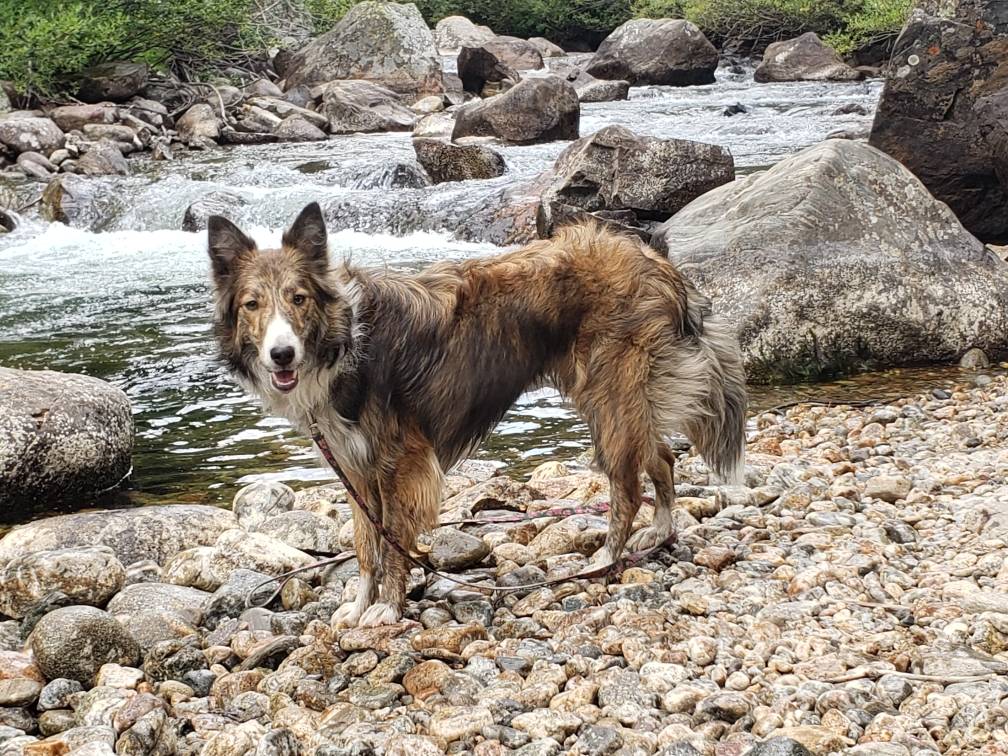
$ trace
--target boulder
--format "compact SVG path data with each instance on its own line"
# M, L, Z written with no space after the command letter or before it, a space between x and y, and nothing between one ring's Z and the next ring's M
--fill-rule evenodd
M502 155L489 147L481 145L460 145L437 139L413 139L413 146L419 162L427 172L434 183L480 179L488 179L502 175L505 170L505 163Z
M369 81L411 98L444 92L440 60L433 36L416 6L411 3L381 2L366 0L355 5L330 31L315 39L295 54L287 66L286 84L289 89L303 84L316 85L338 80L357 79Z
M668 19L632 19L614 30L601 44L586 68L587 73L597 78L625 80L633 86L654 84L679 86L714 83L714 72L718 63L718 52L696 25L688 21Z
M184 549L213 544L222 532L237 527L237 520L230 511L211 506L176 504L115 510L84 512L40 519L13 529L0 540L0 562L38 551L99 545L109 546L122 564L128 565L148 558L162 565L171 557Z
M639 136L621 126L608 126L573 143L560 154L554 166L554 180L544 196L544 206L568 205L588 212L607 211L629 211L641 220L664 220L704 193L734 180L734 163L730 152L718 146L685 140Z
M320 110L328 119L330 134L345 134L357 132L406 131L413 129L416 116L411 110L400 102L393 91L367 81L333 81L321 90L322 102Z
M186 209L181 226L183 231L196 232L205 231L209 217L213 215L220 215L234 218L236 208L246 205L247 201L242 196L230 191L222 190L211 192L190 204Z
M316 126L298 115L291 115L284 119L276 128L274 132L282 141L301 142L321 141L326 139L326 133Z
M510 88L520 80L520 76L514 68L504 62L485 46L475 47L466 46L462 48L458 55L457 64L458 73L464 91L478 95L482 94L487 83L499 83L506 82L502 89Z
M566 74L567 80L573 85L581 103L592 103L628 100L630 85L628 81L613 79L598 79L582 70L573 69Z
M116 143L108 139L103 138L91 146L85 154L77 162L78 173L89 176L116 175L128 175L130 171L128 163Z
M137 95L143 90L147 80L148 68L145 63L115 62L107 62L92 67L83 73L77 98L86 103L97 103L105 101L123 102Z
M177 120L176 125L179 140L191 146L200 147L210 146L219 139L222 125L215 108L206 103L198 103L193 105Z
M465 136L494 136L507 141L524 144L560 140L577 139L579 130L580 108L576 92L570 83L556 75L523 80L507 92L487 100L468 103L458 110L452 136L453 141Z
M96 378L48 371L25 371L0 367L0 507L4 513L43 508L70 501L83 505L87 498L120 482L130 472L133 441L133 426L130 402L122 391Z
M713 190L689 204L662 226L653 240L737 328L749 380L760 382L805 379L883 367L954 360L972 346L994 355L1008 349L1008 266L965 230L946 205L935 200L909 171L887 155L861 142L829 140L804 150L772 167Z
M543 57L535 45L526 40L509 36L497 36L479 45L503 64L519 71L526 70L536 70L544 68Z
M340 523L328 517L304 510L292 510L269 518L258 526L257 532L262 533L300 550L336 553L341 551L339 540Z
M124 585L125 569L108 547L82 547L77 548L37 551L14 558L0 568L0 583L5 587L0 593L0 613L15 618L21 618L51 592L57 591L68 597L72 603L102 607Z
M29 644L38 666L48 680L63 678L77 681L88 687L92 685L101 666L110 663L133 667L139 661L139 647L122 625L106 612L91 606L68 606L49 612L36 625L29 638Z
M564 49L545 38L541 37L530 37L527 42L535 47L543 58L561 57L567 54Z
M259 96L248 99L249 105L271 113L281 120L292 116L296 116L310 123L319 129L327 129L328 121L324 115L308 108L298 106L282 98Z
M197 623L201 620L203 606L211 596L209 592L190 587L164 583L138 583L127 586L112 598L107 607L108 612L118 618L124 619L132 615L147 613L173 613L185 618L190 622Z
M906 165L938 199L949 205L967 229L984 241L997 244L1008 243L1008 72L1008 31L1002 18L999 27L994 3L988 7L960 0L946 4L955 14L947 19L915 9L897 41L868 141Z
M0 143L17 153L28 151L38 152L47 156L54 151L63 147L65 143L65 136L58 126L49 118L17 113L0 118Z
M814 81L854 81L862 78L862 74L844 62L833 49L821 41L815 32L808 32L796 38L772 43L766 48L761 62L754 72L755 82Z
M98 230L115 214L111 211L122 201L122 196L110 186L73 174L64 173L52 178L43 192L41 200L40 213L44 219L62 223L75 227Z
M477 46L497 36L489 27L475 24L464 16L448 16L437 22L434 31L434 36L438 49L446 53L455 52L466 46Z
M118 118L118 109L114 106L106 103L98 104L68 105L56 107L49 111L48 116L64 132L74 130L83 130L85 125L94 124L114 124Z

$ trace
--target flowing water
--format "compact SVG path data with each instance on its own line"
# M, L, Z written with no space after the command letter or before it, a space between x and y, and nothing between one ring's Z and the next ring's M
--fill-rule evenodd
M413 269L430 261L495 253L493 245L458 241L453 232L468 207L548 168L567 143L501 148L509 169L500 179L417 188L394 188L413 155L408 133L344 136L320 143L231 148L159 164L136 159L132 177L100 180L106 196L100 217L83 229L29 219L14 232L0 237L0 366L86 373L112 382L128 394L134 406L136 433L134 471L124 494L129 503L228 501L240 484L267 477L286 481L329 480L303 440L283 420L261 416L258 407L233 386L215 360L211 336L205 235L178 230L187 205L212 191L226 189L246 200L232 215L260 244L277 243L281 230L308 201L338 202L344 209L342 227L330 228L332 254L350 256L356 263ZM752 76L719 70L717 83L708 86L634 88L629 101L583 105L581 134L619 123L638 133L713 142L730 148L740 173L763 168L839 129L865 130L880 92L880 82L753 85ZM588 447L587 430L555 393L540 391L524 396L477 455L521 474L545 459L575 457ZM756 391L756 403L768 406L802 396L858 397L915 390L921 385L951 380L947 373L905 371L819 386ZM862 104L868 115L832 115L838 107L851 103ZM749 111L731 118L721 115L724 108L739 102Z

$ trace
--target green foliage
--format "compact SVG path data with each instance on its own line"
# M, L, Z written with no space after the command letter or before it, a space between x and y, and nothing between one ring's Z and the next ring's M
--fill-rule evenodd
M316 33L324 33L328 31L356 4L356 0L305 0L305 8L311 16Z
M847 54L861 48L896 37L900 31L910 12L913 0L864 0L845 16L843 28L826 35L825 41L842 54Z

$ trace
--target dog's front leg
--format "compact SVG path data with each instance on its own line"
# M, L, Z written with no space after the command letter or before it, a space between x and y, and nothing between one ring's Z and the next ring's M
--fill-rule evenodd
M408 439L405 451L394 467L394 471L382 488L383 510L382 524L387 536L407 552L414 548L418 533L431 528L436 524L440 503L442 473L431 448L422 440ZM411 564L396 548L383 542L381 555L382 577L380 601L366 610L360 620L360 626L375 626L395 623L401 618L405 609L407 582Z
M334 616L334 623L339 627L352 627L357 626L362 616L375 601L378 595L378 585L376 573L380 564L381 540L379 533L368 518L355 503L351 502L354 526L354 542L360 570L357 596L354 601L345 603L338 609Z

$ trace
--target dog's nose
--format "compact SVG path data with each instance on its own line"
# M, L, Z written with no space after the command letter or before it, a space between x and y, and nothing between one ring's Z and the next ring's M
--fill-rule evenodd
M270 351L270 357L275 364L281 367L287 367L293 362L295 355L295 349L291 346L285 346L283 347L273 347Z

